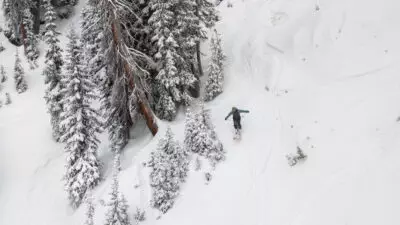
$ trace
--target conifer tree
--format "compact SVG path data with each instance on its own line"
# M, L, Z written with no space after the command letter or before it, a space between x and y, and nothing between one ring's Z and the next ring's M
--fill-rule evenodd
M3 83L7 80L6 73L4 68L3 65L0 65L0 91L1 91L3 87L2 84Z
M212 36L210 45L211 49L211 61L209 67L209 73L205 89L205 101L211 101L223 91L223 82L224 78L223 71L223 64L225 57L222 51L221 40L216 30L215 31L213 37Z
M6 100L5 104L8 105L12 103L11 98L9 93L4 94L6 95Z
M121 151L127 143L129 138L129 130L132 123L126 103L128 102L129 94L126 87L127 85L124 77L115 77L113 71L120 70L119 65L112 65L103 70L104 64L115 59L116 56L109 57L106 61L104 55L108 53L105 48L104 34L105 36L104 23L105 19L101 9L98 6L100 1L96 0L90 0L82 13L82 20L81 24L82 32L82 41L85 47L84 50L85 62L87 62L87 69L94 82L96 82L100 93L101 113L105 121L104 127L108 129L109 135L109 139L111 143L111 151L117 153Z
M215 26L215 24L219 19L215 4L210 2L209 0L195 0L196 2L196 7L195 14L199 21L201 26L202 30L200 33L201 35L201 39L196 42L196 51L197 55L198 69L201 77L203 74L201 59L200 42L205 40L207 40L207 34L206 30Z
M34 23L32 14L30 10L30 8L26 8L23 12L23 18L22 22L24 25L24 31L25 35L24 39L25 51L26 56L30 64L31 69L33 69L37 67L37 60L39 56L38 43L38 38L36 34L34 32L34 26L33 28Z
M154 30L155 36L153 37L153 41L157 41L158 51L155 57L162 65L160 70L155 80L159 83L160 91L160 97L156 105L156 112L160 118L168 120L174 119L176 112L176 107L174 104L181 102L183 97L179 89L180 77L178 66L179 62L183 62L183 58L178 53L178 44L176 40L175 34L173 29L176 24L175 12L173 11L177 1L161 0L162 1L155 0L151 0L149 4L151 8L154 12L149 20L150 24ZM171 101L175 102L173 105Z
M3 65L0 65L0 82L3 83L7 81L7 75Z
M86 220L84 225L94 225L94 217L95 209L93 204L93 200L90 196L88 197L87 197L86 201L87 207L86 216Z
M196 11L197 7L196 0L181 0L177 7L177 25L180 37L180 47L181 53L187 62L189 66L193 66L190 64L195 64L196 43L206 36L206 32L201 25L200 18L196 16Z
M184 181L187 176L188 166L188 154L186 150L181 148L178 142L174 140L172 131L168 127L165 137L160 140L157 149L151 153L151 158L148 164L152 169L150 176L150 184L153 190L153 194L151 202L152 206L160 210L161 212L166 213L173 205L177 196L179 195L180 185Z
M16 57L14 69L14 76L16 87L16 89L18 93L22 93L26 91L28 87L28 86L25 79L25 74L23 68L21 64L21 59L19 58L18 49L16 52Z
M5 50L5 48L2 43L1 41L0 43L0 53Z
M195 14L199 19L204 27L209 28L213 27L215 24L219 19L215 4L211 2L208 0L195 0L196 2L196 10Z
M161 63L161 68L155 80L158 84L160 96L156 105L156 112L162 119L171 120L175 117L177 105L182 104L189 105L192 99L189 93L189 88L194 85L196 79L191 69L190 56L186 62L185 57L191 54L184 54L185 50L184 43L189 42L189 38L185 38L184 34L191 32L186 28L191 21L188 19L188 12L191 8L189 4L182 4L190 0L181 1L169 1L165 0L159 1L154 0L149 2L150 8L154 11L148 22L154 30L153 40L157 41L158 50L154 57ZM172 100L176 106L173 108Z
M46 0L46 6L45 20L46 22L45 41L47 45L46 58L45 60L46 66L43 72L45 79L46 87L45 98L48 110L50 114L51 118L51 123L53 131L53 137L58 142L62 131L59 126L60 122L60 114L63 108L61 103L61 99L62 95L61 91L63 88L61 81L62 76L61 71L63 63L61 54L62 50L59 46L59 40L57 37L58 33L56 30L55 19L56 21L56 15L53 7L50 0Z
M65 74L62 81L65 86L63 93L63 98L61 102L63 106L63 111L60 115L61 125L65 132L61 137L61 141L65 142L65 149L68 155L67 159L66 172L64 177L66 182L65 186L71 205L76 208L80 205L85 196L85 193L96 186L100 180L100 163L97 158L97 150L99 141L95 135L101 131L101 124L98 119L99 115L90 105L90 100L95 99L96 95L93 92L95 86L88 76L83 63L82 48L73 29L72 28L68 36L69 40L67 45L65 65Z
M115 154L114 165L114 171L113 178L112 189L110 193L110 200L107 204L108 210L106 216L106 220L105 225L129 225L131 224L129 219L128 212L128 207L127 202L123 194L120 193L119 186L118 178L120 163L119 154Z
M19 45L21 45L20 34L20 26L22 19L22 13L24 9L26 6L26 1L22 0L3 0L3 5L2 3L3 10L3 14L5 18L5 22L4 33L7 38L13 43Z
M196 4L196 0L181 0L176 7L177 32L179 45L179 55L184 59L179 66L180 70L180 82L181 90L183 90L183 104L188 105L191 103L192 98L189 94L189 89L194 87L195 84L198 80L195 75L195 71L194 67L195 63L196 42L204 35L200 25L200 22L198 18L195 14Z
M209 110L204 109L204 106L201 106L201 110L197 114L193 115L189 110L186 115L185 132L185 148L189 151L193 152L208 158L212 166L214 166L225 158L225 154L222 143L219 140L214 129L214 127L211 121L210 112Z
M185 121L184 140L184 147L189 151L196 152L196 151L192 149L192 148L194 141L195 133L197 129L196 127L197 123L196 124L195 116L192 111L188 108L187 107Z
M172 98L165 89L160 89L160 96L156 106L155 107L156 112L159 117L166 120L171 121L175 118L177 112L176 109L176 104L173 100Z
M200 111L197 116L197 123L201 125L199 130L203 130L208 134L203 136L201 135L195 137L195 141L196 145L200 150L202 154L208 158L213 166L214 166L219 162L225 159L225 152L222 144L218 138L215 129L214 125L212 124L211 115L211 111L204 108L204 104L201 104ZM211 140L212 144L208 147L208 138ZM202 146L206 147L201 150ZM207 143L204 145L202 143Z
M84 47L84 52L85 62L88 62L88 72L95 82L98 83L98 80L95 79L99 72L104 61L104 50L103 45L102 38L104 34L104 29L99 22L101 19L101 13L97 7L96 9L96 4L98 4L99 0L90 0L87 5L82 11L81 18L81 27L82 43Z

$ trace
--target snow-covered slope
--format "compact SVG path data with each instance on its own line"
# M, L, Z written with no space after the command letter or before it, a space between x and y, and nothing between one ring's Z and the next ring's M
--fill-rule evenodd
M121 187L129 202L132 216L136 207L145 208L147 215L146 224L170 225L174 224L211 225L215 224L332 225L342 224L371 225L379 224L396 225L400 223L397 210L400 206L400 182L398 157L400 126L396 121L400 111L400 41L400 3L395 0L230 0L234 6L228 9L226 0L219 5L222 20L218 25L227 55L225 89L223 94L206 106L212 110L213 122L227 152L227 160L218 166L209 185L204 184L204 171L198 173L192 169L174 208L157 220L158 213L149 207L150 191L148 185L148 170L142 166L157 143L158 136L152 139L144 126L137 129L122 158ZM1 35L0 39L8 50L0 54L0 62L6 66L9 78L6 89L11 92L13 103L0 109L0 225L82 224L84 220L84 206L74 212L68 206L61 179L64 169L64 158L62 146L52 142L49 123L43 99L44 88L40 68L33 71L25 70L30 88L25 94L17 95L13 90L12 70L15 50ZM96 224L104 223L104 207L101 200L107 200L110 189L110 170L111 156L104 141L101 148L101 158L105 164L106 180L95 190ZM243 117L243 135L240 143L232 140L232 123L223 119L233 105L251 111ZM296 151L296 146L300 146L308 156L306 161L292 168L288 166L285 155ZM182 142L183 136L183 114L175 122L161 125L159 135L163 135L167 124ZM78 16L69 21L77 26ZM63 30L68 28L68 24L62 24Z

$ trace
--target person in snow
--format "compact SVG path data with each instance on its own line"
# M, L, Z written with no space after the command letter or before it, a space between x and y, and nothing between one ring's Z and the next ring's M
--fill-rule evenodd
M233 119L234 125L235 130L241 130L241 122L240 124L241 118L240 113L249 113L249 111L247 110L241 110L235 107L232 107L232 109L230 113L225 117L225 121L226 120L232 115L233 115Z

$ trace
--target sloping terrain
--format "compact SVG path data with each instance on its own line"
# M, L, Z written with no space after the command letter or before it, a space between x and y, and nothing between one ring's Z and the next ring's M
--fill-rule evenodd
M171 126L179 141L183 141L183 113L173 123L161 123L159 135L153 140L144 126L139 126L123 155L120 178L122 190L129 202L131 216L137 206L146 210L147 220L142 224L240 225L244 224L265 225L337 225L341 224L370 225L396 225L400 223L397 210L400 206L400 164L396 161L400 154L400 125L396 120L400 113L400 14L400 3L395 0L230 0L234 7L228 7L224 0L219 7L222 19L217 28L222 35L226 55L225 82L224 93L206 106L211 109L217 132L227 152L227 160L217 166L210 184L204 185L204 172L192 169L174 208L157 220L159 213L148 206L151 193L148 183L148 169L142 165L156 146L159 136L164 134L167 125ZM55 224L59 225L82 224L84 220L84 206L74 212L68 206L61 179L64 171L64 147L51 141L49 121L43 99L44 87L40 68L30 72L25 62L29 89L26 93L19 95L13 90L12 72L15 49L1 36L6 51L0 54L0 62L6 67L9 79L5 89L11 93L13 104L0 108L0 224L9 225L27 224L32 225ZM105 181L95 190L96 224L104 223L104 203L110 190L111 158L105 133L100 156L105 165ZM241 142L232 140L233 129L232 122L223 120L233 105L251 111L242 118L243 132ZM285 155L296 151L298 145L308 156L307 160L293 167L288 166ZM78 26L79 16L67 21ZM69 25L63 20L62 31L67 30ZM81 0L78 11L86 2Z

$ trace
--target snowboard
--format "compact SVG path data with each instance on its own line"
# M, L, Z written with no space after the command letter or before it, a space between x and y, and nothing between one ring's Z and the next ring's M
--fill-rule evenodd
M241 139L241 130L237 129L235 129L233 139L238 141L239 140Z

